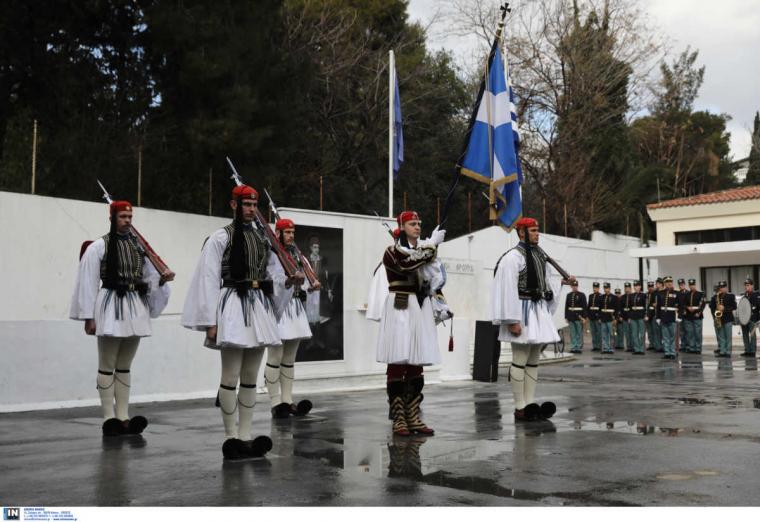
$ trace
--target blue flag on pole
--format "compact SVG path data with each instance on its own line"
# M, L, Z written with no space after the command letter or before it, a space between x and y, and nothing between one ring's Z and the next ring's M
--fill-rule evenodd
M522 207L520 187L523 181L519 158L519 134L517 128L513 92L505 71L500 48L497 41L494 46L492 55L489 61L487 81L483 83L476 117L471 127L469 139L460 166L460 172L466 175L489 185L489 198L492 204L491 219L496 219L500 225L510 230L522 214Z
M396 71L393 71L394 77L394 123L393 158L394 179L398 179L398 174L400 169L400 165L404 160L404 147L402 125L402 118L398 82Z

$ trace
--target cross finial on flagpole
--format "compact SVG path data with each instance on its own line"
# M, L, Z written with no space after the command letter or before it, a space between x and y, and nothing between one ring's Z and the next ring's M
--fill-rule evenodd
M511 13L511 8L509 7L509 3L507 2L500 6L500 10L502 11L502 19L505 17L507 13Z

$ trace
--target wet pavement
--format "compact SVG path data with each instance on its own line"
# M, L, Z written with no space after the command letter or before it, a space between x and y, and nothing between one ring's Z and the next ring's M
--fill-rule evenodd
M383 390L312 395L316 407L309 417L271 421L265 395L260 395L254 419L254 434L270 434L275 446L266 458L243 462L223 462L221 451L223 436L220 416L211 399L134 405L130 413L145 415L152 422L142 437L102 440L97 407L22 413L0 414L0 456L4 465L0 480L0 504L59 506L413 506L523 506L539 505L624 506L758 505L756 463L760 453L760 384L756 359L715 359L709 346L705 356L683 355L676 361L665 361L652 352L640 358L618 351L614 355L582 354L573 362L540 367L539 398L556 402L559 411L551 421L514 425L512 394L503 370L498 383L460 382L427 386L423 409L426 422L437 430L434 438L392 438Z

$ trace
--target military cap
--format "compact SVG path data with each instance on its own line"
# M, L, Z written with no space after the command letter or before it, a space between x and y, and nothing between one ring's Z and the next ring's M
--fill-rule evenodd
M637 280L634 280L633 283L634 288L636 286L642 286L642 285L641 281Z
M654 284L656 284L652 281L648 281L647 283L647 287L650 288L654 287Z
M744 284L754 284L753 279L749 277L747 277L744 282Z
M723 280L718 282L718 286L719 288L723 288L728 286L727 281Z
M621 290L620 288L616 288L614 291L615 294L617 295L621 294Z
M656 283L663 283L663 279L659 277L656 279Z
M624 288L629 288L631 287L631 283L629 282L625 282L624 284Z
M664 283L673 282L673 278L670 276L665 276L662 281Z
M685 279L683 278L679 278L677 282L679 283L677 284L685 284Z
M688 284L691 285L696 285L696 280L694 278L690 278L688 281Z
M594 288L598 288L600 287L600 283L598 282L593 282L592 287Z
M603 285L604 288L611 288L611 286L609 282L604 282Z

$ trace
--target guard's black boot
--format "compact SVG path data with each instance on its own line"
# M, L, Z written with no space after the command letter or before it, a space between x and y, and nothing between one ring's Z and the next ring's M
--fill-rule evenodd
M407 380L407 387L404 401L405 413L407 425L409 431L424 435L434 435L434 430L428 427L420 418L420 407L425 395L421 393L424 386L424 377L421 375Z

